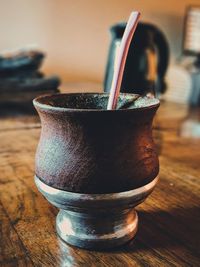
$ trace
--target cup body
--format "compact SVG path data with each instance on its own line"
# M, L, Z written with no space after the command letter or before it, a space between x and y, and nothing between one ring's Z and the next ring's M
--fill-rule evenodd
M77 193L98 194L122 192L134 189L145 185L152 181L158 175L159 169L159 163L155 145L152 138L152 124L153 118L159 105L159 101L154 99L146 101L143 106L135 107L130 109L110 110L103 109L99 106L99 102L108 98L108 94L77 93L79 94L59 94L39 97L34 100L34 105L38 112L41 120L42 127L40 139L36 154L35 172L37 177L46 184L54 188ZM120 94L125 97L132 94Z

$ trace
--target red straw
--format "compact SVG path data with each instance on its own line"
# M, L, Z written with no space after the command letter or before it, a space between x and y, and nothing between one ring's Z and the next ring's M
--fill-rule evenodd
M132 12L130 16L126 27L123 36L120 46L119 52L117 60L116 68L114 69L114 73L108 102L107 109L109 110L116 109L118 97L119 96L122 79L127 56L131 40L134 33L136 29L140 15L141 14L138 11Z

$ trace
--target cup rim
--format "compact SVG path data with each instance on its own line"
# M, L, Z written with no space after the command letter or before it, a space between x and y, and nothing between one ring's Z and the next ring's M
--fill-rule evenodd
M126 108L110 110L104 109L96 109L88 108L90 109L78 108L70 108L64 107L54 106L47 104L41 103L41 100L45 98L50 98L58 96L62 97L63 96L67 96L86 95L102 95L109 96L109 93L103 92L78 92L74 93L65 93L47 94L39 96L34 99L33 100L33 105L37 108L48 111L63 112L93 112L97 113L98 112L104 113L123 112L129 112L145 110L154 108L159 107L161 101L157 98L152 98L157 102L146 106L140 107L129 108L129 109ZM120 93L120 95L125 95L134 96L139 94L127 93Z

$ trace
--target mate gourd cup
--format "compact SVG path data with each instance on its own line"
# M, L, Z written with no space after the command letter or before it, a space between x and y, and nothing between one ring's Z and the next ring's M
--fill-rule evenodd
M41 135L36 154L35 175L35 181L38 188L48 201L60 209L57 218L56 224L58 235L65 241L78 247L103 249L120 245L131 239L136 234L138 221L134 207L143 201L152 191L158 179L159 165L158 158L152 136L152 122L160 101L154 98L140 97L128 108L113 110L106 110L108 94L100 93L77 93L75 94L57 94L38 97L34 101L34 105L40 116L42 126ZM131 94L120 94L119 105L126 99L135 96Z

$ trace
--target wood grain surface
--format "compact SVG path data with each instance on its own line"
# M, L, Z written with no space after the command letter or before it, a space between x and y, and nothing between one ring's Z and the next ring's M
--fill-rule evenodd
M200 266L200 185L199 181L200 171L200 136L190 137L187 129L187 137L183 137L185 129L181 125L187 125L185 121L189 120L188 110L185 106L167 103L163 103L157 115L154 125L154 135L160 156L160 181L152 195L142 204L137 208L139 216L139 230L134 240L122 247L109 251L89 251L73 247L64 243L56 236L55 227L55 217L57 213L57 209L50 205L37 190L33 180L34 170L34 158L36 146L39 140L40 130L38 119L34 116L19 116L15 118L0 118L0 266L89 266L99 267L104 266L110 267L143 266L192 266L196 267ZM190 111L190 114L197 114L195 118L197 121L199 114ZM195 136L192 132L190 128L191 136Z

